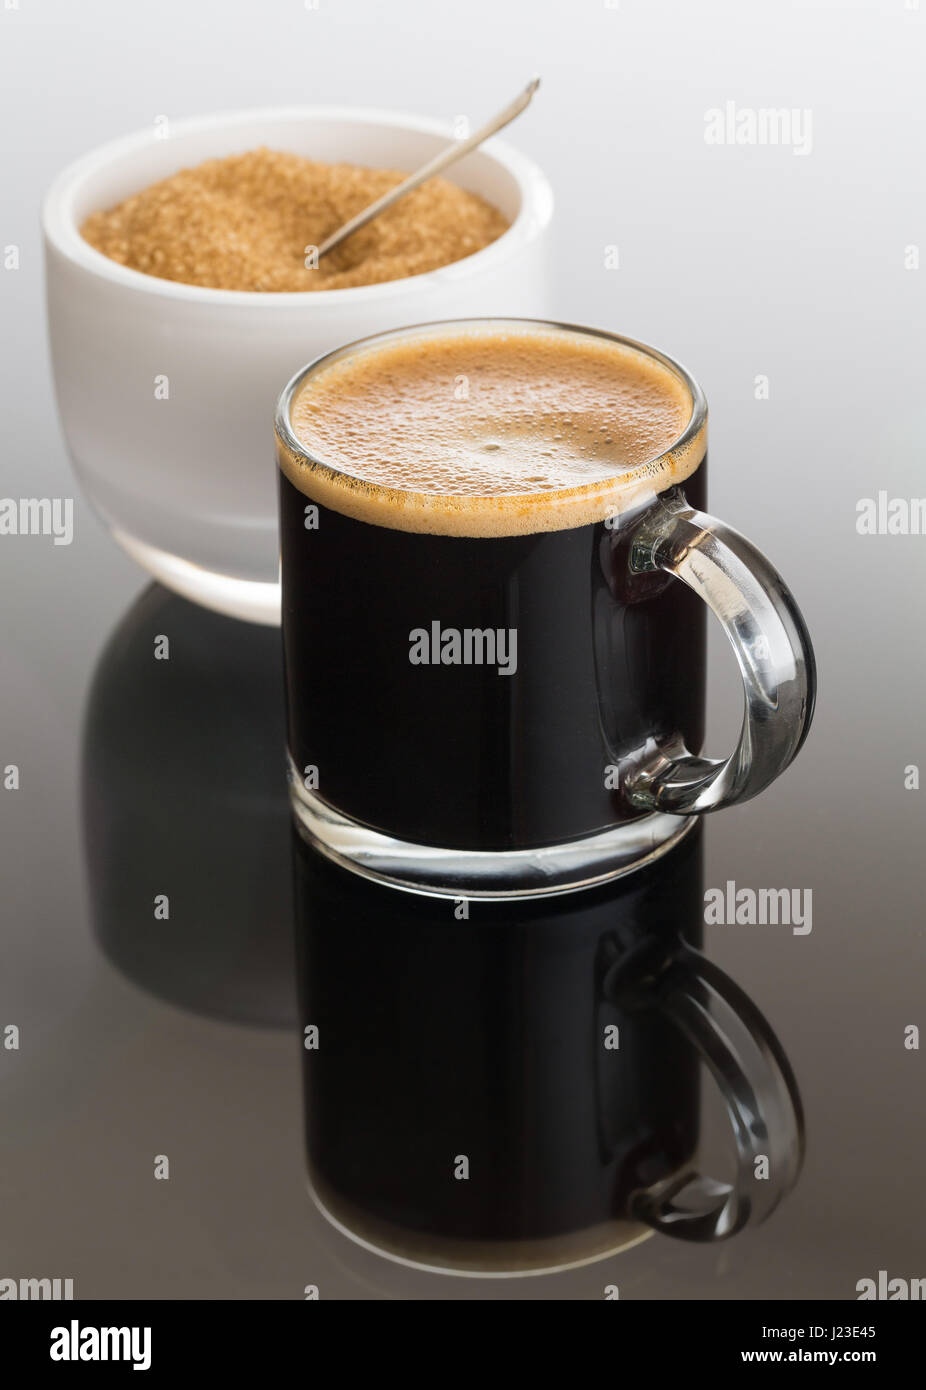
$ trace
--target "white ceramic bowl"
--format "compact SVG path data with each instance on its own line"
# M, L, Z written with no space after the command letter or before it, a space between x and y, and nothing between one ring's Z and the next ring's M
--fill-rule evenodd
M495 139L447 172L456 183L493 201L513 223L502 237L478 253L431 273L371 286L302 294L223 291L170 282L120 266L84 242L78 229L89 213L106 208L182 167L264 145L323 160L411 170L432 156L449 139L449 129L434 121L387 112L320 107L274 109L216 115L176 124L164 140L151 129L108 144L69 166L52 185L43 207L50 342L58 405L70 452L83 487L121 545L162 583L207 606L243 618L271 623L279 621L277 510L272 428L275 399L294 372L313 357L359 337L417 322L482 315L548 317L547 240L553 205L551 187L536 165Z

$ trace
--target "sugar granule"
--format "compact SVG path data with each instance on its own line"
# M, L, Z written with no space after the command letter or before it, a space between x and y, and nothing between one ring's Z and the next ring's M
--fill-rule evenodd
M114 261L152 276L212 288L264 292L313 291L352 287L406 278L462 259L496 240L509 225L502 213L488 202L444 179L433 179L407 195L310 268L306 266L306 247L317 246L332 232L407 176L403 172L318 162L261 147L247 153L209 161L181 171L137 193L111 209L91 214L80 229L86 241Z

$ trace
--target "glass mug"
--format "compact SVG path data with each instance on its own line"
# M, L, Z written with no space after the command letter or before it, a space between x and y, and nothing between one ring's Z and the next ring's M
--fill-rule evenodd
M529 896L588 887L637 868L676 844L698 814L744 801L764 789L794 759L809 729L815 694L815 657L804 621L782 578L748 540L706 513L706 400L686 369L653 348L601 331L531 320L483 319L420 325L361 340L317 359L293 378L280 397L275 421L280 478L281 554L291 800L299 830L329 857L373 879L440 896ZM506 332L604 339L669 371L690 397L690 417L682 433L659 458L581 490L578 524L518 534L442 533L401 529L407 491L355 482L301 444L290 421L293 402L307 381L347 355L375 354L400 340L426 350L428 338ZM718 617L733 647L745 687L745 714L737 747L725 760L702 757L706 672L705 604ZM433 656L449 632L482 645L469 660L447 663ZM566 495L544 492L541 518ZM520 499L505 497L490 505L517 506Z

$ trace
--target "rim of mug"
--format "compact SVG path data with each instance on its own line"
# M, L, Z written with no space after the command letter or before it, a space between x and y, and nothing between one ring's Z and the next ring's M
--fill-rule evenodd
M96 249L82 237L72 206L84 182L112 162L161 142L153 129L147 128L99 145L65 167L54 179L43 200L41 218L46 241L66 259L99 278L128 289L169 299L240 308L261 305L283 308L306 307L306 299L320 293L326 305L351 304L426 294L436 284L466 279L516 255L550 226L555 198L548 179L537 163L495 136L473 152L486 155L514 179L521 198L520 210L507 230L487 246L455 262L412 276L366 285L319 291L257 291L220 289L168 280L122 265ZM372 124L453 139L446 123L433 118L376 108L322 105L271 107L229 111L184 119L171 126L170 143L213 130L290 121Z
M281 392L275 412L274 425L278 440L290 454L314 469L368 484L369 480L314 455L296 435L291 425L291 408L295 398L308 378L352 353L412 335L427 336L433 330L471 329L481 327L496 329L528 327L533 330L557 331L614 342L660 363L681 381L691 397L691 413L684 429L668 447L643 465L573 489L555 490L542 494L552 500L563 495L581 495L587 490L590 494L611 482L634 481L643 470L649 471L691 445L706 427L708 413L707 400L696 378L681 362L649 344L611 331L563 321L509 316L478 316L417 323L362 337L321 354L297 371ZM419 495L414 489L403 489L373 483L374 492ZM506 500L539 495L535 493L516 494L505 494ZM469 501L486 499L467 494Z

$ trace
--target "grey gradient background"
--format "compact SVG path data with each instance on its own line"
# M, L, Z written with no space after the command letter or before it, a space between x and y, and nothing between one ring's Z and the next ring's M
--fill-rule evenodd
M0 1277L73 1276L79 1297L296 1297L311 1282L328 1298L600 1298L607 1282L628 1298L852 1297L862 1276L926 1276L922 1174L926 1160L925 1054L903 1049L903 1027L924 1023L924 792L904 790L903 766L926 761L923 712L926 537L859 537L855 503L866 495L925 495L924 275L904 269L904 247L926 243L923 162L926 13L897 0L803 4L572 0L568 3L320 0L317 12L294 0L119 3L114 0L20 0L19 10L0 10L0 243L21 246L21 270L0 273L3 496L77 495L56 421L45 336L38 210L43 189L64 164L95 144L169 116L286 102L339 102L481 119L538 70L545 87L509 138L545 167L556 191L556 312L649 341L677 355L703 383L711 405L711 510L743 531L783 570L816 639L821 689L815 728L796 766L758 801L712 819L707 832L707 883L813 889L813 934L798 938L781 928L710 928L710 952L771 1018L796 1068L808 1114L809 1152L802 1183L767 1226L718 1248L689 1248L658 1238L611 1261L560 1276L500 1284L410 1273L357 1250L324 1224L304 1197L298 1051L288 1030L239 1028L175 1008L123 979L100 954L91 934L78 795L81 721L88 685L106 638L147 583L78 496L74 545L57 548L41 538L0 539L2 761L22 766L22 790L0 793L3 928L0 937L0 1024L20 1024L22 1050L0 1053ZM813 151L705 145L703 112L724 103L813 109ZM729 745L741 702L732 657L713 634L708 752ZM152 1181L152 1155L171 1154L171 1182ZM770 400L754 400L755 375L770 377ZM607 244L619 245L621 269L603 269Z

